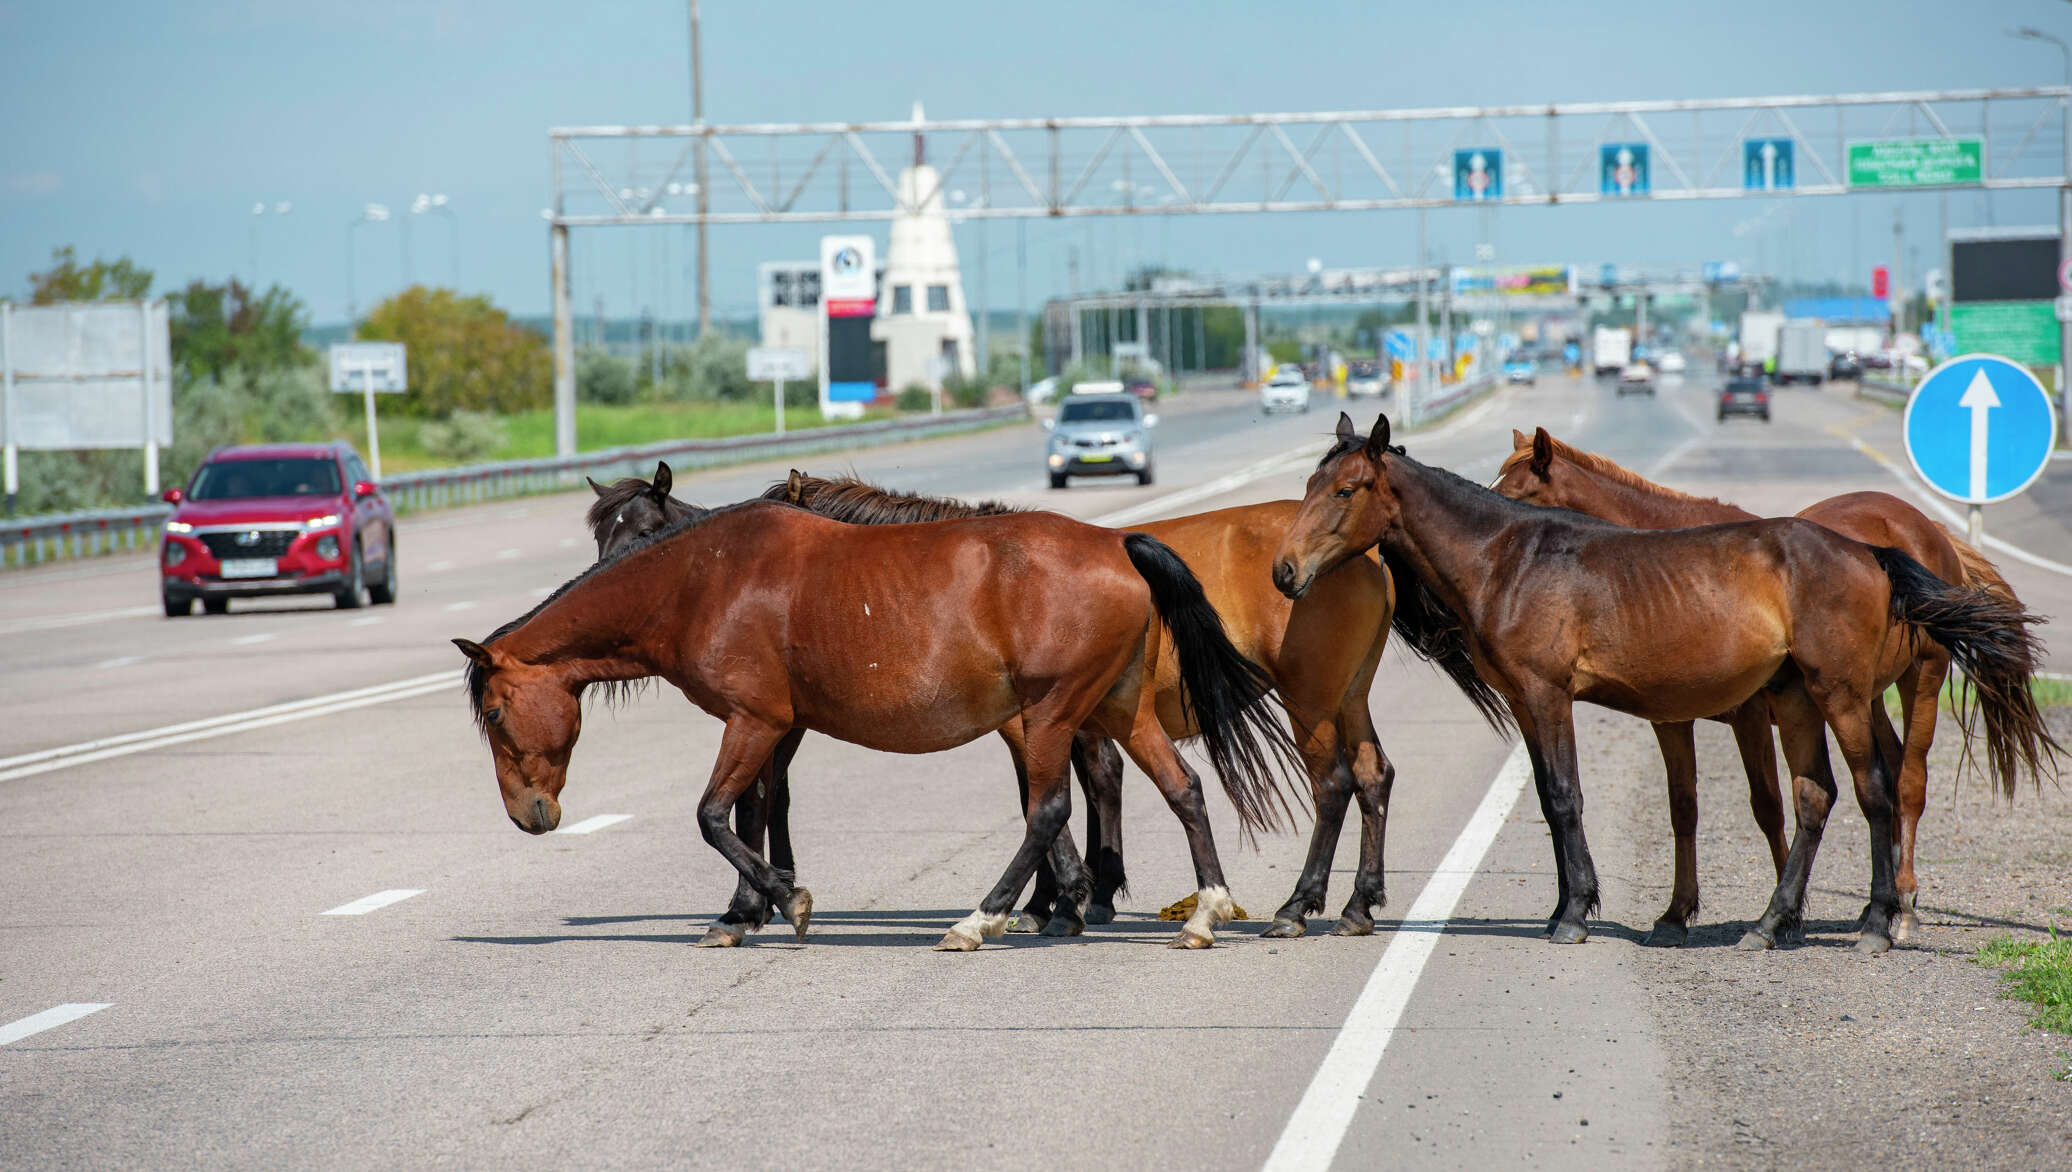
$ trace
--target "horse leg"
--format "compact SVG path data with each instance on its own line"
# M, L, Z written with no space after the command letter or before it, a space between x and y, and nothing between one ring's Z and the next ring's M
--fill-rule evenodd
M986 939L1004 935L1009 910L1068 820L1070 811L1069 758L1072 727L1025 713L1022 722L1022 759L1028 780L1024 837L1002 876L973 912L953 926L936 947L939 951L974 951ZM1089 880L1075 853L1068 852L1064 857L1052 856L1053 865L1059 867L1058 883L1062 892L1085 893ZM1069 899L1059 906L1077 916L1077 903Z
M1331 719L1313 721L1294 720L1297 729L1306 729L1300 747L1310 782L1315 818L1304 866L1293 893L1275 915L1272 923L1261 935L1276 938L1298 938L1306 932L1306 914L1323 910L1332 860L1335 855L1343 820L1355 788L1350 769L1340 760L1337 726Z
M789 831L789 767L799 748L806 730L799 728L788 731L779 742L773 756L774 782L768 792L768 826L771 862L783 875L787 882L796 882L796 866Z
M1817 695L1851 773L1857 800L1869 828L1872 869L1871 896L1855 950L1871 956L1891 949L1891 924L1900 906L1895 881L1896 864L1894 812L1897 781L1893 767L1899 748L1888 724L1883 737L1893 743L1884 746L1873 730L1862 689L1836 689L1836 695Z
M1184 829L1197 880L1194 910L1168 947L1201 950L1214 944L1213 928L1234 918L1236 910L1221 869L1198 775L1184 762L1154 715L1147 710L1138 716L1123 750L1153 780Z
M1696 860L1697 789L1693 727L1691 722L1654 723L1653 728L1663 758L1674 841L1674 878L1670 903L1643 943L1652 946L1681 947L1687 938L1689 918L1699 909L1699 889Z
M1083 919L1090 924L1104 924L1113 921L1115 897L1127 893L1127 881L1124 867L1121 822L1122 755L1111 739L1083 730L1074 737L1070 758L1087 803L1087 862L1092 872L1092 892Z
M1395 771L1382 748L1367 711L1364 693L1338 717L1346 756L1356 787L1354 793L1362 814L1361 853L1352 893L1332 934L1350 936L1371 934L1373 930L1372 908L1386 904L1384 861L1386 822Z
M1772 732L1770 705L1760 693L1734 710L1729 719L1747 776L1752 814L1769 847L1775 872L1781 875L1788 848L1784 832L1784 809Z
M1546 777L1544 804L1550 819L1550 831L1554 839L1557 865L1565 879L1562 903L1556 908L1555 923L1549 938L1559 944L1582 943L1589 935L1587 917L1599 907L1598 883L1582 825L1583 804L1572 719L1572 700L1565 693L1537 697L1532 723Z
M1037 863L1034 883L1028 902L1021 911L1010 917L1007 931L1017 933L1035 933L1047 926L1057 897L1055 870L1049 854ZM1000 730L1000 735L1008 746L1016 775L1018 800L1026 815L1029 798L1029 784L1020 724L1018 720Z
M769 831L770 852L768 856L787 882L795 882L788 823L788 767L805 733L801 728L788 731L760 770L746 800L735 806L735 831L757 854L763 854L765 828ZM700 940L699 947L731 947L739 945L749 933L767 925L772 913L771 905L745 876L740 876L729 907Z
M1543 936L1552 937L1559 926L1561 910L1568 905L1569 879L1559 838L1555 831L1556 822L1551 802L1550 787L1551 772L1531 714L1522 704L1513 703L1512 711L1533 772L1536 795L1542 812L1544 823L1548 826L1557 882L1557 900L1555 911L1550 914Z
M793 926L799 939L803 941L812 908L811 894L788 879L745 842L728 824L728 816L760 774L787 730L742 717L728 721L708 784L698 808L698 820L704 840L725 857L762 897L770 901Z
M1770 696L1770 704L1793 778L1796 828L1771 901L1759 921L1746 932L1737 946L1744 950L1765 950L1781 944L1789 946L1803 943L1803 913L1806 885L1837 790L1828 761L1825 724L1801 685L1794 685Z
M1897 777L1897 868L1896 883L1900 904L1892 926L1894 943L1909 944L1920 930L1917 915L1916 835L1926 799L1926 762L1936 730L1940 692L1949 670L1949 655L1938 647L1923 645L1913 667L1901 677L1902 715L1904 725L1903 760ZM1873 701L1874 732L1883 721L1882 700Z

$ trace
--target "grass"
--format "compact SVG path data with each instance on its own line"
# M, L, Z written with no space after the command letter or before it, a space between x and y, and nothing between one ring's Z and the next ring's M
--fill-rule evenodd
M2048 940L2019 940L2011 936L1996 937L1979 948L1975 962L2001 969L2002 997L2030 1001L2041 1007L2028 1024L2033 1028L2072 1034L2072 939L2061 938L2053 926Z
M2031 693L2040 709L2072 706L2072 681L2038 678L2030 680ZM1955 711L1957 690L1962 684L1954 673L1944 682L1939 698L1939 706L1945 711ZM1887 712L1897 720L1901 710L1899 693L1897 687L1887 688L1885 695Z
M577 406L578 449L585 451L690 438L713 438L770 433L775 427L774 405L766 402L696 402L612 406L584 403ZM383 416L379 426L384 471L411 471L439 467L449 463L426 451L419 439L424 419ZM501 416L508 440L488 460L507 460L546 457L554 454L554 415L549 408ZM816 408L788 407L786 425L794 430L823 425ZM356 417L344 429L358 445L365 446L364 428ZM892 417L898 413L886 407L871 407L865 413L866 420Z

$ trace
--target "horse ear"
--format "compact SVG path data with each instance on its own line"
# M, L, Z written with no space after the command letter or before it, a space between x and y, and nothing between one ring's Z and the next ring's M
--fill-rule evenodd
M593 490L594 493L600 497L604 496L608 491L606 487L597 483L594 479L586 475L585 480Z
M673 475L669 465L663 461L658 461L657 467L651 483L651 490L658 500L666 500L670 494L673 482Z
M794 468L789 471L786 484L785 501L795 505L802 505L804 496L803 477L800 471Z
M1542 427L1536 427L1531 443L1533 453L1528 467L1534 475L1544 480L1548 479L1554 454L1552 436Z
M463 638L455 638L451 640L469 659L486 668L495 666L492 654L487 648L476 642Z
M1378 414L1376 422L1366 441L1366 453L1370 459L1377 459L1388 450L1390 435L1390 424L1385 414Z
M1512 430L1514 451L1528 447L1531 442L1522 431L1515 428Z
M1348 443L1357 442L1358 436L1355 424L1346 412L1341 411L1336 430L1336 437L1339 441Z

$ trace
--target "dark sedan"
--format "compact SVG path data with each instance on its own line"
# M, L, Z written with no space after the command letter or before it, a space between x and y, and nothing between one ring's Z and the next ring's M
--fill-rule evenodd
M1766 422L1771 420L1768 387L1760 377L1737 377L1727 381L1721 389L1717 409L1717 420L1724 421L1729 415L1742 414L1756 416Z

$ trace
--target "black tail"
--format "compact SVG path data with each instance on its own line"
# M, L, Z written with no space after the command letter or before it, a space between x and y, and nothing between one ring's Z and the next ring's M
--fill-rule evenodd
M1393 580L1396 595L1391 628L1417 654L1443 671L1498 734L1507 734L1515 725L1502 696L1481 677L1473 665L1459 620L1431 590L1409 564L1384 552L1383 558Z
M1969 759L1973 734L1969 711L1975 705L1983 715L1989 772L2004 794L2012 798L2019 768L2026 767L2034 779L2066 752L2049 731L2029 688L2041 647L2030 628L2044 620L2023 608L2012 596L1977 587L1960 587L1946 583L1906 553L1894 548L1873 546L1870 551L1890 580L1892 617L1911 625L1944 647L1965 677L1959 703Z
M1143 533L1126 533L1123 543L1132 563L1150 588L1155 608L1169 630L1177 655L1184 697L1213 764L1247 833L1279 828L1279 811L1292 813L1273 766L1274 759L1292 766L1300 760L1288 730L1274 717L1267 696L1273 684L1265 671L1238 651L1227 639L1219 616L1185 562L1165 544Z

